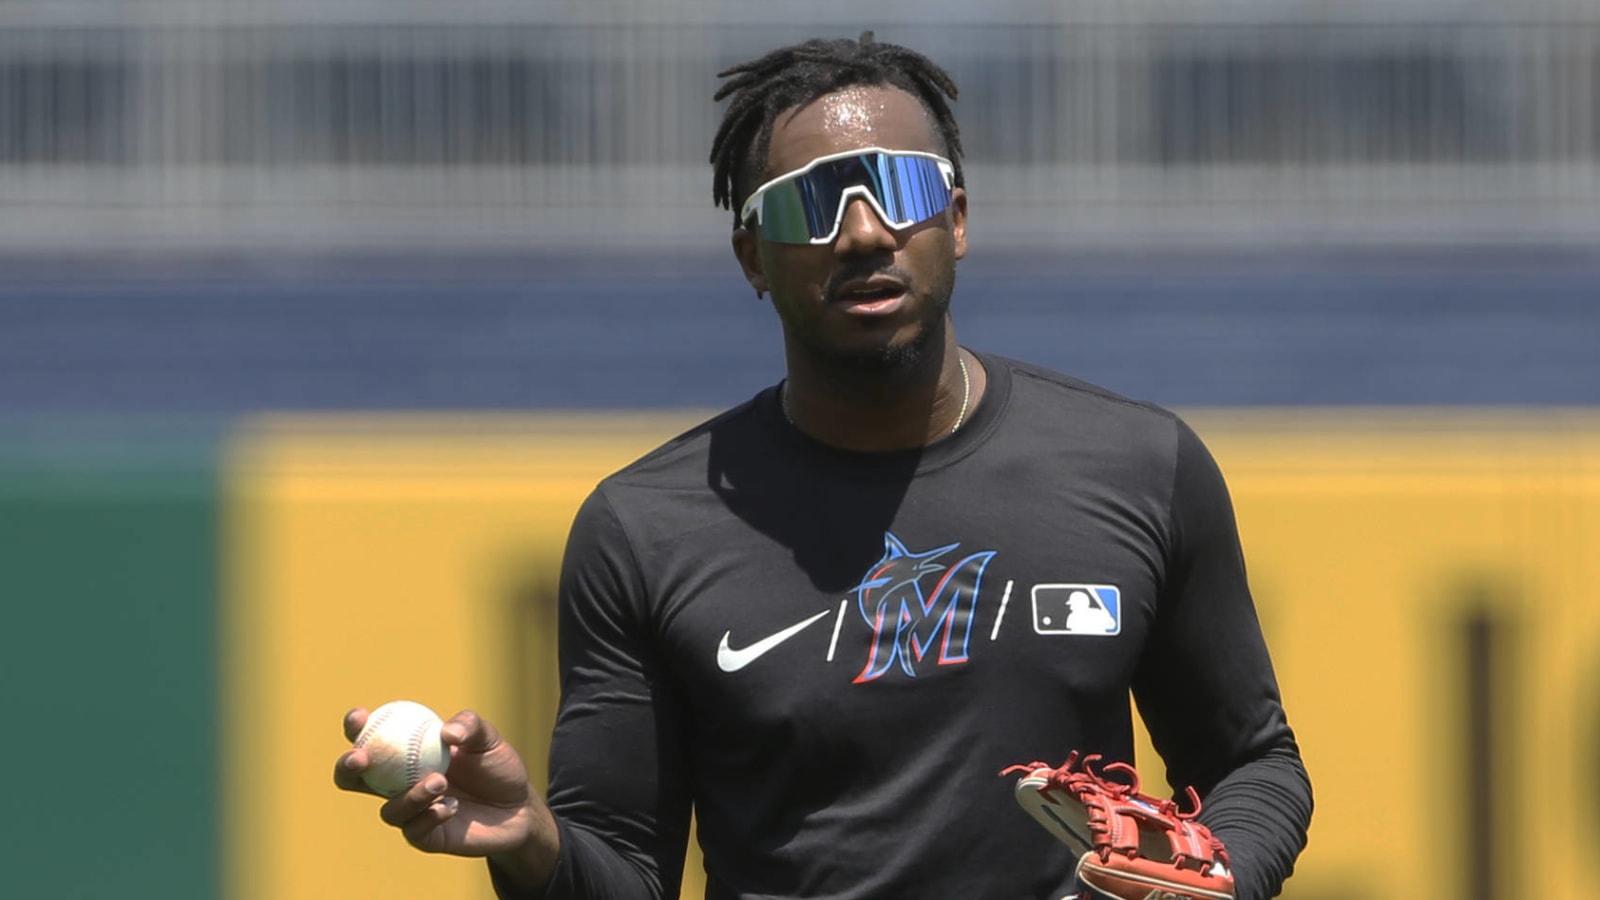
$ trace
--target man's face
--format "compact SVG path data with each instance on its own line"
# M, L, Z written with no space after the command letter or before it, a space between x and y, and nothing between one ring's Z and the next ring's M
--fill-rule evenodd
M878 369L895 368L913 363L928 340L939 332L953 291L955 262L965 254L966 199L964 189L955 188L949 210L898 232L886 225L864 199L850 198L836 239L829 245L789 244L770 241L742 228L734 234L734 249L752 286L770 292L792 352L800 350L857 368ZM855 86L779 114L774 123L766 166L757 184L798 169L820 156L869 147L946 154L931 118L916 97L895 88Z

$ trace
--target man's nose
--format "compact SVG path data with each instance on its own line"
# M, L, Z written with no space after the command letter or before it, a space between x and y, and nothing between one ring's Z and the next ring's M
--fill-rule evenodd
M895 231L881 219L871 204L861 197L852 197L848 202L840 223L840 230L835 242L835 252L840 255L856 255L896 249L898 243Z

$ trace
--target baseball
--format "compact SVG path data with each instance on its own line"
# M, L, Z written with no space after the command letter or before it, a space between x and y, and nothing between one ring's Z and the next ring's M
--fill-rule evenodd
M394 701L383 705L372 711L353 746L367 751L369 764L363 775L366 785L387 798L401 794L432 772L444 773L448 768L449 752L440 735L443 721L429 707L410 701Z

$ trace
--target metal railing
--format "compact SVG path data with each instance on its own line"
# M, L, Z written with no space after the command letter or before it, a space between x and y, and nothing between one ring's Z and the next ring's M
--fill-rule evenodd
M718 68L789 41L876 26L880 37L922 49L954 74L975 205L998 234L1047 240L1173 234L1218 237L1418 234L1586 239L1600 227L1600 5L1522 7L1490 16L1445 4L1400 4L1408 18L1360 5L1334 9L1220 2L1121 6L1002 3L986 18L953 6L892 4L871 23L845 5L824 5L814 21L795 22L729 3L316 4L257 2L51 3L0 5L0 211L0 245L58 240L597 239L676 240L727 218L709 206L708 144L721 112L711 100Z

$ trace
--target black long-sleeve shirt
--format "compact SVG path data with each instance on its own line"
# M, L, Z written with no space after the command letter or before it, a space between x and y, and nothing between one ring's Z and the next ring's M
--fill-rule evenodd
M1200 439L1174 414L1017 361L981 354L989 379L981 404L957 433L922 449L865 455L813 442L783 419L775 388L683 435L602 482L583 505L571 532L561 583L562 702L552 743L549 799L564 841L548 898L675 898L693 804L708 874L707 898L1058 898L1069 889L1074 859L1013 802L1007 764L1061 760L1073 749L1133 760L1131 690L1174 786L1194 785L1205 799L1204 816L1232 855L1239 900L1274 896L1304 844L1312 797L1255 615L1226 486ZM1156 761L1136 761L1149 778Z

